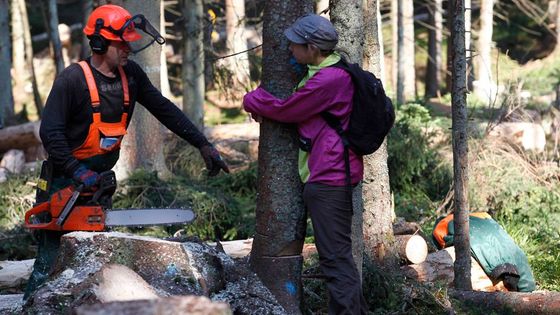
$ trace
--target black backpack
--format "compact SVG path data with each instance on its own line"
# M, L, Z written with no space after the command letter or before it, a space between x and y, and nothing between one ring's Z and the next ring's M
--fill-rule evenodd
M327 112L320 113L326 121L341 137L345 146L350 148L355 154L362 155L372 154L380 147L393 125L395 120L395 113L393 105L391 101L386 95L381 81L370 72L364 70L357 64L351 64L343 59L331 66L343 69L350 74L354 86L353 107L350 117L349 125L347 130L343 130L340 121L333 115Z

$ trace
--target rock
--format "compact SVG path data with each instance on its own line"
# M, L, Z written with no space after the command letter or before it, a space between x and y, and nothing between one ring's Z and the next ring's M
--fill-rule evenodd
M28 259L30 260L16 261L0 261L0 289L17 288L21 286L26 283L33 269L34 259Z
M76 311L76 315L162 315L167 314L171 315L178 314L203 315L231 315L232 312L227 303L219 302L213 302L206 297L198 296L185 296L183 297L172 297L153 300L144 300L124 302L116 302L101 304L97 304L79 307Z
M62 237L60 253L52 274L47 282L36 291L24 306L24 312L28 314L58 313L73 312L78 307L106 302L103 306L119 304L114 309L134 309L134 303L140 300L144 301L146 309L166 304L157 302L164 298L181 295L211 296L214 301L228 302L236 314L285 314L283 309L254 273L250 272L245 264L238 265L232 258L208 245L191 242L176 242L115 232L72 232ZM93 314L157 314L155 313L116 312L114 313L90 313ZM132 304L126 300L136 300ZM102 309L96 306L93 310ZM172 309L169 314L175 314Z
M539 152L545 151L546 139L545 132L542 126L536 123L522 122L505 122L495 126L488 135L492 137L497 137L513 143L520 146L525 150L533 150Z
M25 163L25 156L24 152L20 150L13 149L6 152L0 162L0 168L4 168L10 173L16 174L20 174L24 167Z
M23 294L11 294L9 295L0 295L0 314L20 314L22 310L23 298Z

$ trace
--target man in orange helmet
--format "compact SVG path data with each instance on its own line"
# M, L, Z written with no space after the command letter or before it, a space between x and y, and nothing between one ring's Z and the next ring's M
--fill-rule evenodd
M47 184L38 186L37 203L46 201L56 191L73 183L81 184L86 189L94 189L100 179L98 173L112 169L119 157L120 145L130 121L136 101L140 103L168 128L200 150L210 176L217 175L220 171L229 172L219 153L183 113L154 87L141 67L136 63L128 59L129 54L138 52L156 42L162 45L165 41L153 26L141 15L132 16L125 8L114 5L103 5L93 10L83 31L87 35L93 53L90 58L68 67L56 78L46 103L40 130L41 138L49 158L43 165L41 177ZM24 300L41 284L46 280L57 256L62 232L41 230L37 233L38 243L38 256L25 293Z

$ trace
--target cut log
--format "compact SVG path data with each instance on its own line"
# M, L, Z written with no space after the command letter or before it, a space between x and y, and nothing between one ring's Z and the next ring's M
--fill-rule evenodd
M395 245L397 249L397 252L402 261L409 262L414 264L418 264L424 262L428 254L428 247L426 242L422 236L418 235L395 235Z
M393 234L396 235L401 235L416 234L419 230L420 232L421 228L419 224L415 222L407 222L402 219L401 220L397 220L393 225Z
M124 302L99 303L94 305L80 306L76 311L76 315L148 315L171 314L227 315L233 314L227 303L221 302L212 302L209 298L202 296L178 296L155 300L140 300Z
M449 290L448 292L451 297L464 303L470 308L478 308L487 313L494 311L499 314L553 314L557 315L560 314L560 292L536 292L532 293L510 292L483 292L469 291Z
M24 150L30 147L39 145L41 142L39 134L40 122L36 121L14 126L7 127L3 129L0 129L0 139L3 139L0 142L0 153L5 152L11 149L20 149Z
M448 286L452 285L454 278L454 269L455 254L454 247L449 247L444 249L427 255L426 259L423 263L404 266L400 268L406 276L420 282L427 282L431 283L440 282ZM506 291L501 281L494 285L482 268L474 258L471 258L471 279L473 290L484 291Z
M30 260L16 261L0 261L0 289L17 288L26 283L33 269L34 259L28 259Z

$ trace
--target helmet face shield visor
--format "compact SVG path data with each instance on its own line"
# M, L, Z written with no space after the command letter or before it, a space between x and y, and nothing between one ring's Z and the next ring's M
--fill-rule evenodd
M127 20L125 24L116 32L120 37L122 41L126 42L129 47L131 52L135 54L147 48L155 42L161 45L165 44L165 39L160 34L142 14L138 14ZM139 34L139 30L142 31L143 34Z

